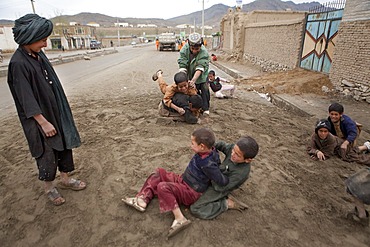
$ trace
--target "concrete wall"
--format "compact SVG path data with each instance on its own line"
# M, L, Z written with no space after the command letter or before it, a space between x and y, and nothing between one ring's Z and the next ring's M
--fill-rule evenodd
M329 78L336 88L344 94L352 96L358 100L364 100L370 103L370 0L347 0L342 21L339 27L339 32L337 44L335 48L332 66L330 71Z
M3 51L13 51L18 48L18 44L14 41L14 39L12 31L12 26L0 26L0 47Z

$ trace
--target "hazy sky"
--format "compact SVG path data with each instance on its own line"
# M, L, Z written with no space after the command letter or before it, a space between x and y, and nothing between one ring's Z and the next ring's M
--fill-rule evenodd
M119 17L124 18L128 17L143 18L158 18L167 19L196 12L202 10L203 0L185 0L181 1L175 0L136 0L132 1L128 0L57 0L33 0L33 4L35 8L35 12L39 15L47 18L51 18L60 15L72 15L84 12L99 13L114 17ZM0 0L0 19L14 20L28 13L33 13L31 0ZM236 0L204 0L204 10L219 3L232 7L236 6ZM312 2L314 0L290 0L295 3ZM245 4L252 2L252 0L243 0L242 3ZM330 0L316 0L316 2L327 2Z

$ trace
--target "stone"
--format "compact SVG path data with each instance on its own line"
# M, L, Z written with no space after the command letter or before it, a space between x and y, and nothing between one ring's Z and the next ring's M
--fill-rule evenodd
M350 87L354 87L355 85L352 83L344 79L342 80L342 84L344 84L346 86Z

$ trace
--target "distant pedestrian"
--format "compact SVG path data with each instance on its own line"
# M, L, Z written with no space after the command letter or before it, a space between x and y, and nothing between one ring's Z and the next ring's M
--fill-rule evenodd
M113 46L113 41L111 39L110 44L112 48Z
M156 48L156 50L159 50L159 39L157 38L155 42Z

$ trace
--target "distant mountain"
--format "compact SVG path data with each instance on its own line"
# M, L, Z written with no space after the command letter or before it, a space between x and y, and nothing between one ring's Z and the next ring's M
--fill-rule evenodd
M267 10L278 11L285 10L289 9L295 11L307 11L311 8L322 4L315 2L296 4L292 1L284 2L280 0L256 0L248 4L242 5L242 12L250 12L256 10ZM214 26L219 26L220 22L222 18L227 12L229 8L235 8L235 6L232 7L221 4L216 4L209 8L204 11L205 19L205 25ZM201 24L202 16L202 11L198 11L193 13L169 19L167 20L178 24L193 24L195 20L195 24Z
M159 27L174 26L182 24L191 24L201 25L202 17L202 10L185 15L168 19L152 18L129 18L113 17L97 13L89 13L85 12L74 15L61 15L50 19L56 23L60 22L62 23L77 22L84 25L90 22L95 22L99 24L103 27L110 27L115 25L113 24L118 22L123 23L128 23L133 25L142 24L154 24ZM255 1L242 6L242 12L249 12L255 10L272 10L276 11L281 10L307 11L311 8L321 4L319 2L315 2L296 4L291 1L285 2L278 0L255 0ZM227 12L230 7L223 4L216 4L207 9L204 10L205 22L204 24L210 26L218 27L222 18ZM11 24L15 22L6 20L0 20L0 24Z

